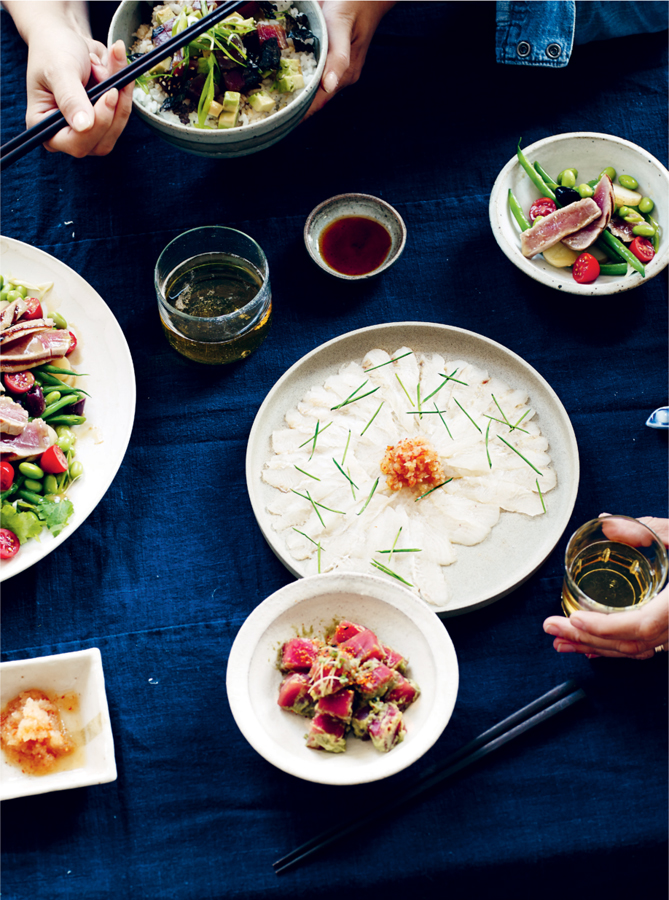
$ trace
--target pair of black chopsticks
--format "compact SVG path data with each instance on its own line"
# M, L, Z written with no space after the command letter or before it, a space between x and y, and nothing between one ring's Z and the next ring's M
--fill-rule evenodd
M443 783L459 772L585 697L584 691L571 681L567 681L501 721L450 755L442 762L428 769L413 783L387 803L375 808L373 812L364 816L336 826L309 840L273 864L276 873L280 874L333 843L378 820L412 801L420 795Z
M148 53L136 59L119 72L90 89L86 94L93 105L104 94L114 88L121 89L149 70L155 65L198 37L234 11L246 4L249 0L228 0L198 21ZM67 124L62 112L57 110L24 132L11 139L0 147L0 172L39 145L50 139Z

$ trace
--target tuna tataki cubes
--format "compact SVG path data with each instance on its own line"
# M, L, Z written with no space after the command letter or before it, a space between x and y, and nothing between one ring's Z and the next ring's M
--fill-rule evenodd
M284 676L279 691L278 704L283 710L309 718L311 722L306 739L307 747L336 753L345 752L347 735L370 741L377 750L386 753L403 740L406 730L403 713L421 695L418 685L406 677L407 663L402 654L383 644L370 629L346 620L338 622L332 634L317 638L293 638L282 646L278 665Z

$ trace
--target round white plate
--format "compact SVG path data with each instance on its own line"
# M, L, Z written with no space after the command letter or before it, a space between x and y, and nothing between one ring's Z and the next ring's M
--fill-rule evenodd
M414 322L402 322L368 327L342 335L316 348L292 366L274 385L258 411L249 438L246 461L247 486L253 510L264 537L283 564L298 577L304 577L303 564L292 557L282 536L272 528L272 515L267 512L267 506L276 495L276 489L262 481L262 466L272 455L270 440L272 432L285 426L284 415L299 402L313 385L321 385L346 362L362 359L374 347L392 353L403 345L423 353L439 353L447 357L464 359L503 379L513 388L525 390L529 396L529 405L539 413L536 421L549 442L549 450L558 479L557 487L546 497L547 514L535 517L503 511L499 522L483 542L472 547L457 545L458 561L444 570L453 596L447 607L429 607L441 615L459 614L485 605L506 595L532 575L554 548L567 525L575 503L579 480L578 448L571 422L559 398L541 375L519 356L489 338L449 325Z
M334 573L312 576L290 584L265 599L246 620L233 643L228 662L226 685L231 711L243 735L260 755L283 771L308 781L335 785L357 784L380 780L401 771L421 757L439 739L451 716L457 696L459 674L456 654L446 628L422 601L402 586L372 575ZM381 642L403 654L408 660L408 676L420 686L421 696L405 713L406 737L388 753L379 752L370 743L349 737L344 754L308 749L304 738L310 720L282 710L276 703L282 676L276 665L279 647L297 634L320 634L336 619L348 619L370 628Z
M76 458L84 465L84 475L67 491L75 510L66 528L56 538L45 529L38 540L32 539L21 546L18 554L0 566L0 582L32 566L63 543L83 523L103 497L113 480L126 452L134 419L136 390L133 364L125 337L110 309L100 296L84 279L65 264L39 249L3 236L0 240L0 270L5 278L9 276L37 284L53 281L53 288L45 297L51 309L57 308L77 333L78 345L71 359L75 368L88 374L77 383L90 394L86 404L86 424L77 428ZM112 372L114 388L110 388Z

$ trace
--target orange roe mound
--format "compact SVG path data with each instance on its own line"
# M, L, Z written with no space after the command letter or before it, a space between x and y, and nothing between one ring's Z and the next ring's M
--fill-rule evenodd
M41 691L32 689L22 692L7 705L0 716L0 743L9 761L19 766L26 773L34 775L44 775L51 771L61 757L71 754L76 746L61 723L58 706Z
M394 446L387 446L385 455L380 467L383 474L387 475L386 483L391 490L398 491L405 487L424 486L428 488L441 483L445 480L444 472L438 457L428 441L423 438L417 437L404 439Z

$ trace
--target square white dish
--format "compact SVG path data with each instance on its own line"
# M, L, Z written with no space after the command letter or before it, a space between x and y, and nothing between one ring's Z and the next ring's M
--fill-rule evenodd
M101 656L98 647L84 650L30 659L0 663L0 707L4 709L7 704L22 691L33 689L60 695L73 692L78 694L83 748L82 765L71 769L38 776L23 773L20 768L9 763L3 752L0 764L0 801L8 799L115 781L117 776L113 739L106 695Z

